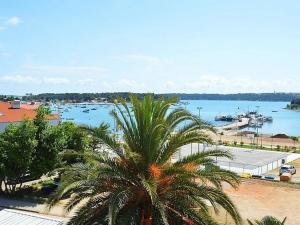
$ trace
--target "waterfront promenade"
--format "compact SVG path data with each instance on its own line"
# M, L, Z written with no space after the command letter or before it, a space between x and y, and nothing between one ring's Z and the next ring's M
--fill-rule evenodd
M248 137L244 135L241 135L242 130L234 131L232 130L231 132L227 131L223 132L222 136L220 133L221 132L220 130L218 134L210 134L213 139L216 143L219 142L225 143L233 145L236 142L238 146L242 141L244 145L250 145L254 147L252 148L258 148L261 146L265 147L271 150L271 149L281 151L295 151L295 149L298 154L299 153L300 145L300 141L294 141L290 138L272 138L272 134L265 134L257 133L259 134L255 137Z
M251 119L247 118L243 118L239 121L236 121L227 125L226 125L219 127L218 128L218 129L229 130L237 130L248 126L249 124L249 120Z

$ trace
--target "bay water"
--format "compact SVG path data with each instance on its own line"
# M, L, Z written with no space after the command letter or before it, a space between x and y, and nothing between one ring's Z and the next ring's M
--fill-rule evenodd
M188 101L182 101L181 107L184 107L192 113L199 116L204 120L216 126L220 126L226 124L226 122L214 120L215 116L220 115L229 115L236 116L237 114L244 113L248 111L257 111L265 116L273 116L273 122L264 123L263 127L259 129L258 133L271 134L275 134L282 133L295 136L300 136L300 112L284 109L289 102L270 102L248 101L231 101L209 100L190 100ZM114 121L109 113L114 109L113 105L86 104L86 106L78 105L76 107L73 105L63 105L61 111L62 121L71 121L80 125L84 124L90 126L97 126L103 122L107 123L114 127ZM90 112L82 112L88 108ZM255 128L244 128L250 130ZM87 108L80 108L85 107Z

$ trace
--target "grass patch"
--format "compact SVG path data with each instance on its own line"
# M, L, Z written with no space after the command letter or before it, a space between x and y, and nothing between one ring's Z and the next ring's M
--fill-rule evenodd
M31 185L33 188L40 189L46 186L52 185L56 182L54 180L50 179L48 180L43 180L38 182Z

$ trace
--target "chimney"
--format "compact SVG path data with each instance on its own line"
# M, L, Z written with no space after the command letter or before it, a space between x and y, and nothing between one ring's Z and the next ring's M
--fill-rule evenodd
M21 107L21 101L19 100L15 100L11 102L11 108L14 109L20 109Z

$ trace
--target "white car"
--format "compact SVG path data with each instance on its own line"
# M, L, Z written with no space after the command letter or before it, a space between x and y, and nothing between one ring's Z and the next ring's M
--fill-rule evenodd
M280 168L279 175L282 175L284 173L290 173L292 175L296 174L296 168L294 166L290 165L282 165Z

